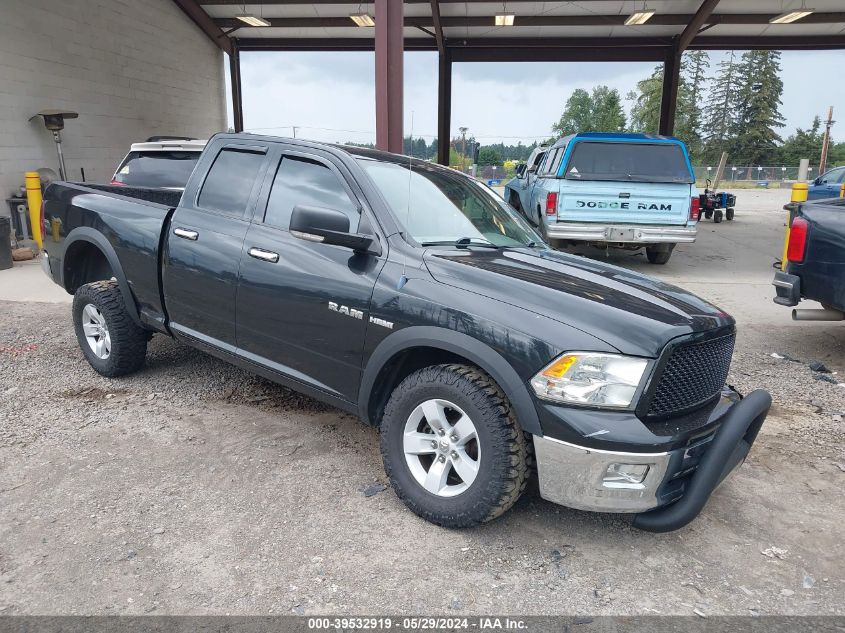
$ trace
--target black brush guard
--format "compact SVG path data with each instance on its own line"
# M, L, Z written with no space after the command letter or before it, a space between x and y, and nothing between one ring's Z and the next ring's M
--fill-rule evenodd
M651 532L667 532L679 529L692 521L700 513L713 491L748 454L767 415L772 402L770 394L764 390L755 390L730 409L693 475L687 484L683 496L677 501L669 505L637 515L632 523L636 528Z

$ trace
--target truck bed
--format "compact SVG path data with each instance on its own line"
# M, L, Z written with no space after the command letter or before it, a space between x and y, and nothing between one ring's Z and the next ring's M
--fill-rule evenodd
M48 256L50 273L54 280L71 292L75 289L73 280L65 278L63 262L69 249L85 248L88 244L96 244L110 259L110 266L120 266L132 293L137 300L139 317L143 323L158 330L164 329L165 317L159 278L162 236L173 210L179 203L182 192L111 185L64 182L51 183L45 193L44 218L45 231L44 248Z

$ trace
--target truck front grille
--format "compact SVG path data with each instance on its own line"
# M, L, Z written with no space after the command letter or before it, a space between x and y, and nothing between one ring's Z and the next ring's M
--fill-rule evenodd
M647 416L666 416L674 413L691 409L709 400L718 394L725 384L729 371L736 335L732 333L721 337L700 342L680 345L674 348L659 378L658 384L651 397Z

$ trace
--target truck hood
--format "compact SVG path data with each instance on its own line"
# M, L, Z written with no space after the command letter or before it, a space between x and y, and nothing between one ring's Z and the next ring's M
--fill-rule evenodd
M656 357L670 339L687 334L733 326L734 319L715 306L683 289L625 269L586 258L547 249L503 249L495 250L470 248L465 250L441 249L426 251L424 259L430 273L438 282L491 298L564 323L600 339L624 354ZM529 332L543 339L543 332Z

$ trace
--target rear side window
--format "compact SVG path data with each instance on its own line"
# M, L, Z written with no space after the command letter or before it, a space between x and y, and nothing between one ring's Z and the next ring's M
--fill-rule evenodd
M360 218L357 204L353 203L337 175L327 166L319 162L300 157L284 156L276 173L268 201L264 222L273 226L288 229L293 208L298 205L323 207L345 212L350 217L350 231L357 231Z
M562 153L563 149L556 149L547 153L547 158L540 170L540 173L544 175L555 174L557 171Z
M138 151L130 152L118 169L112 182L130 186L160 188L184 188L202 152L174 151Z
M564 172L565 178L581 180L680 183L690 183L694 182L681 147L676 144L593 142L580 141L576 143Z
M199 196L198 204L201 208L220 212L240 218L245 212L255 182L265 158L265 154L231 149L223 149L216 158L206 178Z

